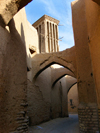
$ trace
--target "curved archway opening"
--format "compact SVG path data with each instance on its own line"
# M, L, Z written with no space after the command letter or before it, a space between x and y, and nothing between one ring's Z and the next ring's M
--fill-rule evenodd
M65 91L66 89L67 94L66 92L67 96L66 94L67 98L67 102L68 101L66 105L68 109L68 116L70 112L71 113L72 113L70 110L69 112L69 107L73 109L73 114L74 113L77 113L78 103L78 94L77 83L77 79L69 75L65 75L67 76L63 76L62 78L59 78L58 82L60 83L60 87L61 97L61 102L63 98L62 90L63 91ZM66 84L63 82L65 78L66 82ZM74 104L75 102L75 106Z
M68 76L72 76L68 74L62 74L64 75L60 75L62 76L60 77L54 81L53 85L52 83L52 89L56 83L57 82L62 78L66 76L67 75Z
M68 94L71 88L76 84L77 84L77 80L75 83L70 86L67 92L67 94Z
M63 64L62 64L59 62L52 62L48 64L39 70L34 77L34 80L36 80L36 79L39 75L39 74L52 65L57 64L67 69L72 72L74 76L75 76L73 71L69 68Z
M35 76L35 79L38 79L36 78L42 74L42 72L43 72L52 65L58 62L53 62L49 64L40 70L38 72ZM68 68L69 67L63 66L65 67L71 71L71 72L73 71ZM63 64L57 63L60 65L61 65ZM61 84L60 82L60 86L63 86ZM62 78L64 76L63 74ZM57 82L59 80L58 78Z
M40 70L37 75L39 75L44 69L45 71L45 68L49 67L52 63L49 64L45 67ZM71 70L67 67L64 65L64 67L65 67L71 71L73 70ZM60 81L60 87L59 88L63 87L62 86ZM44 99L44 96L43 98L41 94L42 99ZM54 63L52 64L56 63L58 62L52 62ZM61 90L58 91L61 93ZM37 89L38 91L38 86ZM59 62L58 64L60 64ZM57 37L57 39L58 39L58 38ZM33 52L33 51L32 50L32 52ZM41 101L41 100L40 99L40 101ZM45 105L44 104L44 106L45 106Z

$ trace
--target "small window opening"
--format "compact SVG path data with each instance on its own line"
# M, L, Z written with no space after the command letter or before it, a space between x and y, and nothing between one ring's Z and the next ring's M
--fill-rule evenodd
M35 53L36 51L32 49L29 48L31 54Z

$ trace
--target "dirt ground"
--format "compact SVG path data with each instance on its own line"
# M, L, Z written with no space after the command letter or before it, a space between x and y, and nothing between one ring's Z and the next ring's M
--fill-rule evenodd
M52 120L49 121L41 124L39 125L33 126L29 128L30 133L79 133L79 129L78 116L77 114L70 114L69 117L63 118L59 118Z

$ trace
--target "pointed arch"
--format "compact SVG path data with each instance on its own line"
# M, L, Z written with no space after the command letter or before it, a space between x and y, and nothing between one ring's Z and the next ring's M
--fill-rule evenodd
M52 88L56 83L56 82L66 75L68 75L74 77L76 76L69 70L65 68L56 68L58 69L53 69L52 72Z
M54 64L58 64L62 66L63 66L69 70L76 76L76 69L77 71L76 66L76 60L75 47L71 47L73 48L67 49L61 52L49 53L37 54L33 57L32 62L32 67L33 65L32 69L33 79L36 79L40 73L50 66Z

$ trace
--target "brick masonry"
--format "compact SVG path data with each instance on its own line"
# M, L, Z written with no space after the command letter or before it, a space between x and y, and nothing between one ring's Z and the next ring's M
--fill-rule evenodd
M18 114L17 112L16 121L18 124L18 126L16 130L12 132L9 133L28 133L28 132L29 118L27 114L27 108L28 104L26 103L21 103L21 105L20 105L22 110L22 112L21 110Z
M87 107L89 106L86 107L78 108L79 122L80 133L97 133L99 130L99 124L98 109L95 107Z
M100 131L100 107L98 110L99 122L99 133Z

